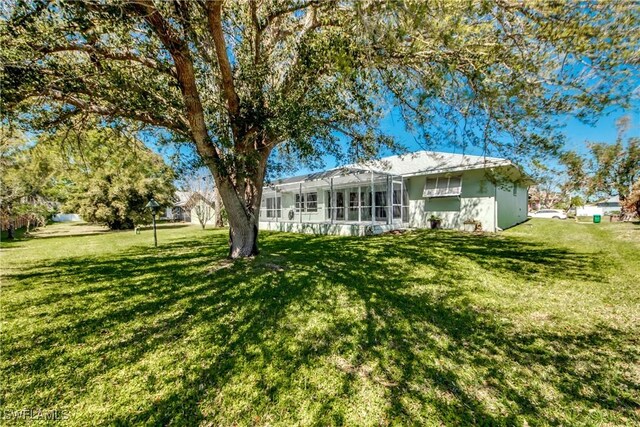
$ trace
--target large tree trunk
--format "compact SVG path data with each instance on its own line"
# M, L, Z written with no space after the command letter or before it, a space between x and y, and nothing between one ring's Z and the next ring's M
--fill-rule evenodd
M242 215L237 216L233 215L229 215L229 258L238 258L259 255L258 242L258 222L256 217L249 217Z
M222 184L220 193L227 210L229 225L229 258L233 259L238 258L254 256L259 253L258 244L259 198L257 204L251 200L247 201L244 197L239 197L234 189L229 183ZM258 182L252 182L251 186L259 190L260 194L262 189L262 181Z
M251 160L242 159L235 162L234 173L228 173L227 169L224 174L219 173L215 167L211 168L219 193L227 213L229 225L229 258L233 259L254 256L259 253L258 244L258 233L259 213L268 156L270 151L267 147L257 152L255 157Z

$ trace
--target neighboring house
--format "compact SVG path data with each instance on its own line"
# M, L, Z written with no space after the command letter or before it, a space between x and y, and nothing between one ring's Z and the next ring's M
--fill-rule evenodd
M580 206L576 207L576 216L587 216L600 215L604 215L603 209L595 205L590 204L588 205Z
M172 207L168 207L163 218L178 222L191 222L191 216L190 209L188 209L186 205L188 204L191 197L192 197L192 193L183 191L177 191L174 196L174 203Z
M600 201L595 203L582 206L576 208L576 215L579 216L608 215L610 215L613 213L620 213L622 208L618 196L614 196Z
M198 197L199 200L193 206L190 211L191 223L201 225L201 220L204 220L205 225L215 225L215 203L206 199L205 197L195 193L194 197Z
M604 200L596 202L596 206L602 209L602 210L605 215L609 215L613 213L621 213L622 208L619 197L615 196Z
M506 159L435 152L422 151L417 153L389 157L374 161L275 181L264 187L259 225L261 229L327 234L358 235L379 233L390 230L410 227L429 228L431 216L440 218L442 228L467 229L470 222L480 223L483 231L495 231L513 226L527 220L528 186L533 183L516 165ZM496 185L489 175L501 177Z
M166 210L163 218L178 222L187 222L200 225L200 216L206 219L206 225L214 224L214 203L208 200L198 192L176 191L174 198L174 205Z

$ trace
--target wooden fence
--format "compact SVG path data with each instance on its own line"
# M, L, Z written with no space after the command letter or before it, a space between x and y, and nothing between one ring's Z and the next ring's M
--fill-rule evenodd
M0 226L2 231L8 230L9 226L13 225L14 230L21 228L26 226L29 220L29 215L22 215L22 216L11 218L4 217L0 218Z

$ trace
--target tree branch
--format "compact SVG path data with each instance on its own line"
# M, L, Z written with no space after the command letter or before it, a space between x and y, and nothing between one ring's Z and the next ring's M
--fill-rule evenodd
M177 79L181 89L191 132L191 136L200 155L217 170L216 162L219 158L219 154L209 137L205 121L203 108L196 82L194 66L187 43L176 35L171 26L155 7L153 0L134 0L129 6L148 23L172 56L176 69Z
M226 49L226 45L222 25L222 4L221 0L214 0L216 1L206 3L206 9L209 28L214 44L222 79L222 89L227 101L229 113L233 121L239 116L240 104L239 98L235 89L232 70Z
M123 117L138 121L155 126L164 127L186 136L191 137L189 133L188 123L184 122L177 122L170 120L166 117L160 117L146 111L136 110L135 112L124 110L116 106L105 106L85 100L73 94L65 93L57 89L50 89L44 93L50 98L73 106L79 110L93 114L108 117Z
M253 43L254 57L254 64L258 64L260 61L260 47L261 41L262 31L257 12L257 7L256 0L250 0L249 4L251 15L251 21L255 31Z
M260 28L261 32L265 29L276 19L284 15L306 9L312 6L318 6L323 2L320 0L311 0L306 2L275 11L268 15L264 23Z
M137 55L132 51L127 49L121 52L115 52L92 45L67 45L63 46L56 46L52 47L42 46L31 46L35 50L47 54L61 52L70 52L75 51L84 52L88 54L96 54L103 58L120 61L126 61L138 63L146 67L169 75L172 77L177 78L176 70L171 67L166 67L159 63L153 59Z

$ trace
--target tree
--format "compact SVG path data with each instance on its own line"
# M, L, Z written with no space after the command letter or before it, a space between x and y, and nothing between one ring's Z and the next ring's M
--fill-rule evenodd
M630 119L626 116L617 121L618 133L617 140L613 143L596 142L588 143L589 155L584 156L572 151L565 153L562 159L567 168L567 172L572 179L572 189L582 191L588 197L618 196L623 207L630 208L626 202L632 191L633 186L640 178L640 138L634 137L624 138L630 124ZM635 215L635 207L631 206L630 210L625 211L627 216Z
M45 147L34 147L25 135L12 129L3 126L0 130L0 169L2 173L0 180L0 223L9 230L8 238L12 238L14 220L21 220L26 223L27 234L33 226L43 226L54 211L54 207L50 198L51 189L50 184L54 175L59 168L59 163Z
M48 218L50 218L54 211L50 203L40 198L28 198L16 204L12 207L13 213L16 216L26 219L25 232L28 235L33 227L44 227Z
M121 129L100 127L99 123L89 122L93 130L69 129L51 136L44 134L30 139L21 134L3 130L7 137L3 139L0 152L0 164L2 168L0 191L4 216L19 216L27 219L27 225L42 223L53 211L54 205L79 213L87 220L107 225L111 229L133 228L134 224L147 222L150 214L145 206L151 196L164 205L168 205L175 191L173 183L175 175L159 155L152 152L140 141L130 136Z
M230 227L230 258L249 256L258 253L258 218L263 184L271 152L281 164L317 160L327 153L356 160L374 157L384 148L399 149L398 142L380 130L379 122L391 108L399 111L408 130L421 133L426 142L447 138L462 145L475 144L490 150L508 151L511 156L558 149L549 135L554 132L551 116L573 112L584 119L634 92L631 78L637 71L637 29L640 13L632 2L608 1L575 3L568 8L563 2L457 1L426 2L422 1L250 0L237 2L213 0L30 1L14 1L6 7L6 28L1 39L4 68L2 98L12 119L21 119L33 127L58 126L71 116L93 114L110 121L129 121L168 132L173 140L191 144L214 177L228 215ZM338 142L341 135L348 139L344 152Z
M215 208L214 219L214 227L220 228L225 226L225 220L227 217L226 211L219 191L214 187L214 200L213 198Z
M66 182L67 197L64 206L67 210L76 211L86 220L107 225L111 229L132 229L135 225L149 223L150 211L145 206L152 197L162 206L169 206L175 191L173 181L176 175L164 162L161 156L152 152L140 141L116 129L102 128L95 130L58 134L43 143L58 146L65 161L64 170L59 170L57 176Z
M622 205L628 216L635 214L636 217L640 217L640 178L633 186L628 196L624 201Z
M564 177L557 168L550 166L547 162L543 162L536 159L532 162L529 174L536 184L529 189L529 199L531 204L535 205L535 209L550 208L554 208L566 202L568 197L565 190Z

